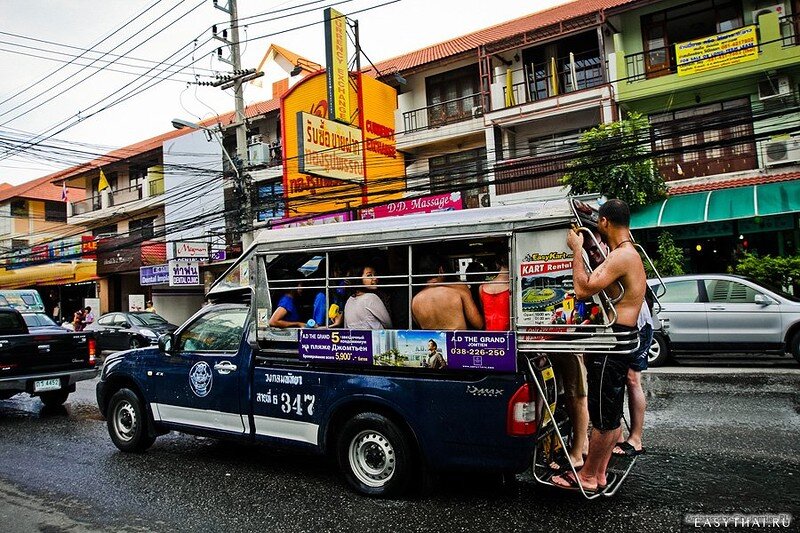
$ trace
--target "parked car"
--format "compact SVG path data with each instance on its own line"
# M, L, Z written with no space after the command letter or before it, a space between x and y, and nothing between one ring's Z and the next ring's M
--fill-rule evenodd
M86 326L85 331L93 331L98 351L114 351L137 348L157 344L158 336L175 331L177 326L172 324L156 313L143 311L139 312L112 312L101 316L93 323Z
M666 293L658 297L660 304L659 316L667 326L666 334L661 333L657 357L653 358L653 348L651 348L651 365L656 366L663 363L670 355L695 356L706 357L710 354L728 354L793 355L800 363L800 299L780 289L740 276L721 274L697 274L663 278ZM663 292L658 280L647 280L658 295Z
M22 316L28 328L31 333L48 332L63 332L68 330L58 325L54 320L44 313L34 312L21 312Z
M4 400L24 391L39 398L47 407L54 407L63 404L74 390L77 381L94 379L97 374L95 343L90 333L70 332L60 328L44 331L36 331L29 329L19 310L9 307L0 307L0 400Z

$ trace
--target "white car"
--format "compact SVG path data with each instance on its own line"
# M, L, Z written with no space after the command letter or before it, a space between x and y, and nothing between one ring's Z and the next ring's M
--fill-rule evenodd
M755 354L775 356L793 355L800 363L800 299L777 288L768 288L763 284L744 277L724 274L699 274L663 278L665 293L657 280L647 280L651 287L659 296L660 308L658 312L667 332L656 333L649 357L651 366L663 364L670 355L705 357L709 354Z

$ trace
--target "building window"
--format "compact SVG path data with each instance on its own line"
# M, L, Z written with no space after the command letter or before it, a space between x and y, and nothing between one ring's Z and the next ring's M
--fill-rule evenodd
M285 202L282 183L273 183L269 184L258 184L258 204L256 208L257 218L259 222L275 219L280 219L285 217Z
M478 64L476 64L426 78L426 95L428 107L428 115L429 125L434 126L457 121L472 117L472 110L480 105Z
M129 236L132 237L142 239L150 239L154 237L154 222L157 217L142 218L144 219L132 220L129 223Z
M28 202L25 200L12 200L10 203L11 216L16 217L28 217Z
M117 233L117 224L110 224L112 225L107 225L100 227L92 229L92 234L94 237L116 235Z
M743 27L743 18L740 2L729 0L702 0L679 6L655 13L642 16L641 23L646 75L650 78L676 72L676 61L674 51L674 44L709 36Z
M139 166L134 166L132 165L129 169L129 185L131 189L142 186L146 180L147 176L147 168Z
M488 188L484 185L486 170L486 148L481 148L429 158L430 187L432 192L439 193L461 191L465 208L481 207L481 195L488 192ZM470 185L475 185L475 188L466 188Z
M66 222L67 218L66 207L66 202L45 201L45 220L51 222Z
M651 115L649 120L653 126L653 148L657 155L659 169L666 180L670 180L711 175L753 169L757 166L756 146L753 137L753 125L749 97L736 100L714 103L681 110Z

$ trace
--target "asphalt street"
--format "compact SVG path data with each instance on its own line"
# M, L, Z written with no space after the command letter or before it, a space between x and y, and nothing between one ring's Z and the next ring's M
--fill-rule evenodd
M356 495L346 488L333 465L324 458L173 433L163 437L144 455L122 454L112 444L93 399L94 382L82 382L63 409L45 410L39 400L22 394L0 404L0 530L7 532L168 531L562 531L669 531L694 530L682 524L686 513L790 513L800 519L800 441L800 368L705 369L680 367L646 372L643 379L649 402L645 439L646 452L616 497L587 502L576 495L537 486L529 474L520 475L515 485L505 486L492 476L450 475L439 480L432 494L397 500L377 500Z

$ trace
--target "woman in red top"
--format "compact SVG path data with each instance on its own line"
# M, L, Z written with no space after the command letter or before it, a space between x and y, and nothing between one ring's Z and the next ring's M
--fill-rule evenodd
M479 289L480 298L485 318L485 329L489 331L509 331L510 327L510 283L507 253L500 252L496 257L495 265L499 273L491 280L481 285Z

